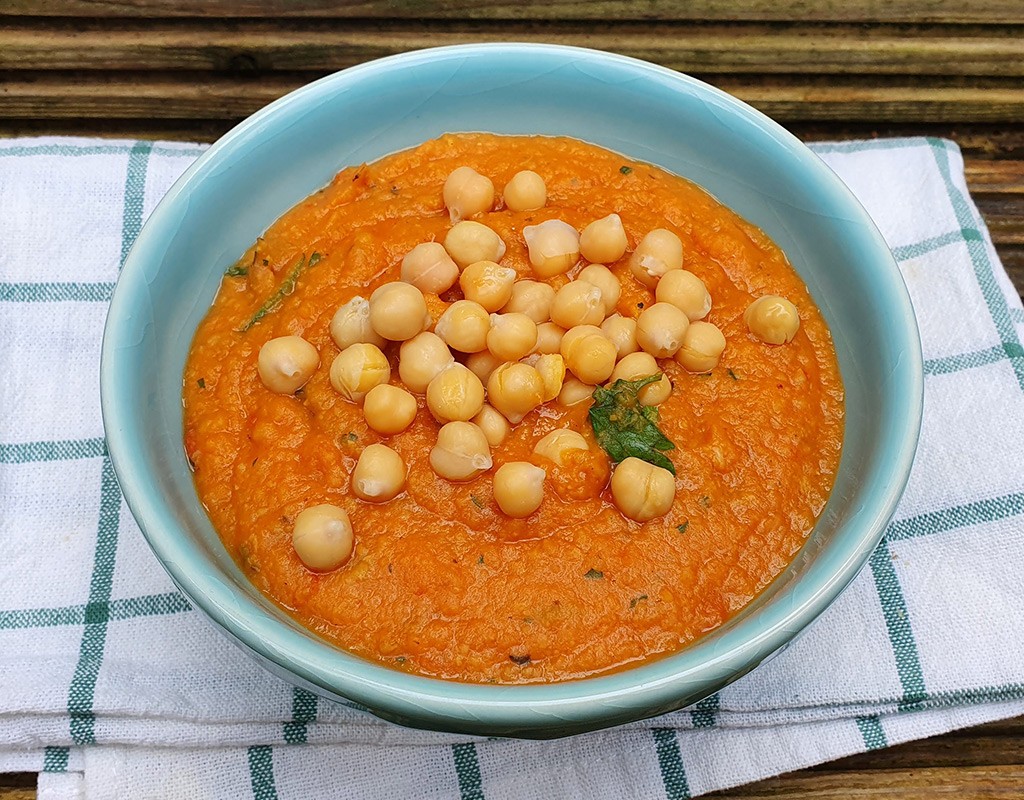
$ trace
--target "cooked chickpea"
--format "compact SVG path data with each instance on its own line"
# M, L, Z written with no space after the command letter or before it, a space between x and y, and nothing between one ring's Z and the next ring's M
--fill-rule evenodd
M690 372L699 373L708 372L716 367L726 346L726 340L721 330L711 323L696 321L691 323L684 337L682 345L675 358L678 363Z
M535 323L540 324L550 319L550 312L556 293L553 287L545 283L525 280L515 282L509 302L500 310L504 313L522 313L531 318Z
M467 165L455 169L446 179L443 189L443 201L449 211L451 222L456 223L463 219L484 211L489 211L493 206L495 190L492 181Z
M535 445L533 449L534 454L548 459L561 466L566 452L570 450L576 450L589 451L589 446L585 438L577 432L569 429L556 429L541 438Z
M604 264L615 262L624 256L627 246L627 237L619 215L614 213L594 221L585 227L580 236L580 253L589 261Z
M459 269L442 245L436 242L427 242L416 246L402 259L400 276L401 280L414 286L422 292L427 293L440 294L451 288L459 277Z
M601 330L612 342L616 346L617 355L619 359L637 351L639 347L636 338L636 320L615 314L606 319L601 325Z
M480 411L484 401L484 387L479 378L465 366L455 363L442 370L427 386L426 399L428 409L439 422L460 421L469 421Z
M542 177L535 172L528 170L524 170L516 173L505 187L503 195L506 206L513 211L526 211L539 209L545 205L547 197L546 185Z
M672 304L659 302L645 309L637 319L636 336L640 348L656 357L672 357L682 345L683 338L689 326L689 321L684 312Z
M459 267L463 269L478 261L499 261L506 251L506 246L497 233L483 224L473 221L463 221L454 225L446 234L443 244L444 248Z
M634 457L624 459L615 469L611 479L611 489L614 503L623 515L638 522L645 522L656 517L662 516L670 510L675 497L675 480L671 472Z
M605 317L605 309L600 288L585 281L577 280L566 284L557 291L550 310L551 321L564 328L570 328L579 325L599 325Z
M683 261L682 243L677 235L667 229L654 229L644 236L633 253L629 262L630 270L639 281L649 288L654 288L662 276L672 270L681 269Z
M489 312L496 312L509 301L517 274L514 269L502 266L492 261L480 261L469 265L462 273L459 282L466 299L477 303Z
M348 400L355 403L360 403L371 388L389 382L391 371L387 356L375 345L361 343L351 345L336 356L330 368L330 381L333 387Z
M761 341L768 344L779 345L791 342L799 329L800 323L799 313L795 305L786 298L775 295L768 295L757 299L748 307L744 314L744 320L751 333Z
M369 303L370 322L374 331L385 339L393 341L405 341L412 338L425 329L430 324L430 318L422 292L416 287L404 282L391 282L381 286L372 293Z
M540 508L543 497L546 474L544 470L528 462L507 462L496 471L493 481L493 495L500 509L507 515L514 518L525 518Z
M452 481L465 481L475 477L492 466L492 460L487 439L481 429L470 422L455 421L445 424L439 431L436 444L430 451L429 460L432 468L437 475Z
M579 234L571 225L560 220L551 219L534 226L527 226L522 230L528 248L529 259L536 275L543 278L548 278L567 272L578 262L580 253Z
M577 275L576 280L585 281L595 286L600 290L606 316L614 312L621 293L621 284L612 271L602 264L596 263L587 266Z
M543 386L542 400L546 402L555 399L560 393L565 377L566 372L565 361L560 354L532 355L527 363L536 369L542 380Z
M303 509L295 518L292 537L293 547L300 560L310 569L318 571L328 571L338 568L351 557L354 547L354 534L348 514L342 509L331 504L320 504Z
M493 370L506 360L495 357L488 349L480 352L469 355L465 363L468 368L485 384Z
M610 376L615 366L616 358L616 350L614 344L597 329L597 333L590 333L569 339L572 329L563 337L562 352L567 367L577 378L586 383L594 384L603 382ZM569 344L565 344L568 338Z
M257 371L264 385L273 392L280 394L292 394L300 388L310 379L320 363L320 357L315 347L300 336L284 336L269 340L260 349L257 362Z
M417 403L414 396L402 388L387 383L375 386L367 392L364 398L363 411L366 422L371 429L383 435L391 435L399 433L406 429L413 421L417 412Z
M492 406L485 404L471 421L480 428L491 447L497 447L501 445L511 430L508 420Z
M559 353L561 341L565 331L564 329L552 322L545 322L537 325L537 340L534 350L535 353L546 354Z
M372 502L385 502L394 498L404 487L407 473L405 464L400 455L392 449L382 444L370 444L362 451L352 474L351 482L352 492L361 499Z
M658 405L663 402L670 396L672 389L671 381L659 366L655 358L647 352L638 352L628 355L619 361L609 379L611 383L620 379L632 382L660 373L662 378L656 382L642 388L638 394L638 398L643 405L651 406Z
M565 380L557 399L558 404L564 406L570 406L586 400L590 400L596 387L594 385L586 384L579 380L573 377L565 378Z
M564 357L568 351L573 346L575 341L591 334L602 334L601 328L593 325L579 325L569 329L563 335L560 345L560 352Z
M445 342L434 333L425 331L402 343L399 352L399 376L408 389L414 392L423 393L432 379L445 368L454 362L454 358Z
M486 346L493 355L504 361L513 361L524 357L532 351L537 341L537 327L534 321L524 314L518 313L491 314L491 325L486 337Z
M520 422L529 412L541 405L543 401L544 389L543 379L535 368L524 363L513 362L503 364L495 369L489 378L487 385L487 400L513 424Z
M665 302L673 304L682 310L691 322L703 319L710 312L712 305L712 299L703 281L697 276L688 270L678 269L666 273L658 283L655 292L656 302Z
M374 331L370 323L369 301L361 296L355 296L337 310L332 319L329 328L331 337L341 350L354 343L366 343L373 344L381 348L385 346L386 340Z
M487 335L491 325L490 315L481 305L469 300L458 300L448 307L435 325L435 333L453 349L461 352L470 353L482 351L487 348Z

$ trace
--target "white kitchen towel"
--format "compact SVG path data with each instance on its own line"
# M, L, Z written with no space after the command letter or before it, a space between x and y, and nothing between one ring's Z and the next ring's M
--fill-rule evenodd
M691 709L616 729L553 742L476 739L403 729L285 684L253 663L190 609L151 555L119 493L104 444L98 397L98 359L103 322L117 273L142 223L172 182L204 148L174 143L44 138L0 141L0 771L40 771L40 795L47 798L308 798L684 798L850 754L1024 712L1024 619L1020 576L1024 562L1024 314L965 185L961 155L952 142L919 138L814 145L817 153L846 181L877 222L903 270L922 331L926 371L924 430L909 487L884 541L854 584L798 641L773 661Z

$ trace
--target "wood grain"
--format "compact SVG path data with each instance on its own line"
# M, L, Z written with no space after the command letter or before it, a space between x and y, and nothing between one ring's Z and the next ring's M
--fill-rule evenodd
M1022 20L1024 10L1018 0L839 0L690 0L683 2L668 0L441 0L432 3L419 0L197 0L6 0L0 13L8 15L99 17L184 17L195 16L281 19L295 17L415 19L586 20L683 20L741 21L746 20L785 21L797 19L810 21L1003 23Z
M216 119L247 116L275 99L307 83L314 76L277 73L254 80L205 74L68 74L43 72L18 74L0 86L0 118L62 118L99 117L121 119ZM874 86L865 83L844 85L840 78L805 84L758 86L730 80L717 81L718 86L775 118L790 121L952 121L1013 122L1024 116L1024 84L993 88L921 87L912 85Z
M823 59L827 59L830 75L930 75L1018 77L1024 75L1024 26L992 26L952 29L948 26L894 26L879 30L863 26L790 24L786 26L686 24L662 25L600 21L581 30L579 24L562 22L541 25L521 25L511 32L506 24L416 22L397 24L382 20L261 22L220 20L141 23L123 20L113 31L108 23L35 20L27 22L14 20L0 25L0 70L204 70L215 72L333 71L382 56L435 46L480 42L518 41L561 44L613 51L687 72L721 75L821 74Z

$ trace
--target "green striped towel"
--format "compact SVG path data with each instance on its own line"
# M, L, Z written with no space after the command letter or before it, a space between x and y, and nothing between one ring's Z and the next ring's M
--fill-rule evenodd
M1024 712L1024 615L1020 614L1024 550L1024 314L966 189L959 150L950 142L917 138L815 146L817 151L860 197L892 246L909 286L922 331L927 378L923 436L909 487L885 541L856 582L810 630L778 658L694 708L614 730L555 742L482 740L402 729L282 683L249 660L193 613L152 557L118 491L105 449L98 404L98 359L103 319L118 269L148 213L202 147L170 143L37 139L0 141L0 619L0 771L38 771L46 798L184 797L527 798L683 798L850 754Z

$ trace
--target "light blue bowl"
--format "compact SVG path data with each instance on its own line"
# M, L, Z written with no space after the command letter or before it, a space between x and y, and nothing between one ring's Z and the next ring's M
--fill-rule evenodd
M325 696L359 702L385 718L406 725L467 733L535 737L567 735L657 715L696 702L752 669L786 644L823 611L855 576L882 535L908 478L920 427L923 382L920 343L909 298L893 259L870 218L836 176L796 139L763 115L719 90L674 72L625 57L568 47L498 44L431 49L383 59L326 77L268 106L223 137L188 170L158 206L135 242L113 296L102 349L102 409L110 455L126 500L155 553L186 597L273 673ZM343 166L365 162L450 131L570 135L654 164L695 181L774 238L806 282L831 327L846 391L846 437L835 488L819 523L795 561L757 600L729 623L678 654L604 677L542 686L467 685L407 675L347 655L302 628L254 589L223 548L196 496L182 445L182 373L190 339L213 299L223 271L282 213L324 184Z

